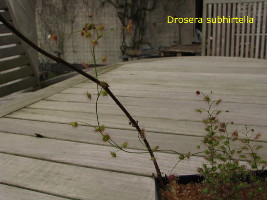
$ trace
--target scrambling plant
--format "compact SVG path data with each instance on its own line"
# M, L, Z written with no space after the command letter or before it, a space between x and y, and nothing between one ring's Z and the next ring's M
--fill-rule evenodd
M223 111L217 108L223 100L213 100L211 94L207 95L197 91L196 94L202 96L208 108L200 108L195 111L199 113L206 113L207 117L202 122L204 122L206 134L201 143L198 147L208 163L198 169L199 173L205 177L203 192L218 197L217 199L231 199L229 197L248 199L256 194L261 193L266 189L266 182L258 181L255 174L249 172L248 169L263 169L266 164L256 152L263 147L254 142L260 138L260 134L251 129L246 126L244 131L230 131L229 126L234 123L223 122L219 120L219 116ZM33 43L6 21L0 13L0 20L16 35L37 51L51 59L68 67L79 73L97 84L96 109L96 114L97 126L94 127L96 132L100 134L103 141L108 143L112 146L119 150L130 153L148 153L154 165L160 185L164 188L164 183L168 182L163 179L161 172L154 154L156 152L174 153L178 155L178 162L200 153L191 154L190 152L186 154L182 154L173 150L159 150L159 146L151 147L146 137L145 129L140 128L138 121L135 120L112 92L108 83L99 79L97 72L96 65L98 60L106 61L107 57L105 56L97 59L95 53L95 49L99 44L99 40L114 29L106 30L104 26L91 23L86 23L80 31L81 36L89 40L91 51L91 56L95 73L94 77L64 60L59 55L55 56L43 50ZM127 149L128 143L117 144L108 133L105 125L101 124L98 112L98 101L101 95L110 97L129 119L129 124L135 128L138 133L138 138L145 148L144 151L132 152ZM70 126L76 127L86 123L73 121ZM253 184L254 188L248 192L245 191L249 187L247 181ZM132 31L134 25L130 23L125 29ZM85 93L89 100L92 100L92 95L89 91ZM111 151L111 156L115 158L117 155L115 151ZM57 40L56 34L49 37L53 40ZM173 179L174 176L170 176L166 179ZM88 63L84 63L85 66L90 67ZM205 149L201 150L202 145ZM85 125L92 126L90 124Z
M196 109L196 112L201 113L205 113L206 117L202 121L205 126L206 134L202 140L202 144L196 147L200 150L202 145L205 149L202 151L207 162L198 168L198 172L205 177L204 184L205 186L202 192L212 195L218 199L248 199L254 196L255 191L259 195L263 190L267 190L267 184L256 178L257 173L248 170L250 169L255 170L264 169L266 166L266 162L256 153L263 147L254 141L260 138L261 134L254 131L254 129L250 129L245 125L245 129L240 131L236 130L231 130L231 126L234 122L224 122L219 119L219 115L224 112L229 112L218 109L218 108L222 101L221 99L217 100L212 100L212 93L208 94L208 95L198 91L195 93L202 97L208 108L202 108ZM253 184L253 190L246 190Z
M85 63L82 64L87 68L93 67L95 74L95 78L98 79L97 64L100 60L103 63L107 61L107 56L102 56L101 58L97 58L95 53L95 49L100 45L100 40L115 29L106 29L104 25L100 24L95 24L93 21L93 15L88 16L92 19L90 23L85 23L81 30L74 33L79 32L82 37L86 40L90 46L90 51L91 55L90 56L92 60L92 65ZM117 157L117 151L123 151L129 153L135 153L137 152L132 152L126 149L128 146L128 141L121 144L116 143L110 136L105 125L101 124L99 115L98 110L99 106L98 103L101 96L106 96L109 94L104 88L108 86L108 84L102 81L101 84L98 84L96 90L95 110L96 116L97 126L94 127L96 132L100 134L103 142L106 142L117 149L116 151L112 151L111 154L112 157ZM133 29L131 21L126 27L124 27L129 34ZM83 122L73 122L70 124L74 127L78 127L79 124L85 124L91 126L90 124ZM86 95L91 102L92 99L92 94L87 90ZM142 129L140 133L143 135L144 130ZM143 152L138 153L148 153L148 151Z
M55 56L42 49L35 44L27 38L13 26L0 14L0 21L9 29L16 35L26 43L40 53L51 59L58 63L60 63L72 69L90 80L95 83L96 83L98 88L102 88L99 91L97 96L99 97L101 93L101 90L105 90L105 91L112 99L122 111L126 116L129 120L129 123L135 128L138 133L138 137L140 141L146 148L146 153L149 153L150 156L155 168L158 177L162 186L163 184L163 180L161 172L156 159L155 160L154 152L146 138L144 129L141 129L138 123L130 114L113 93L110 88L109 84L104 81L100 81L98 78L91 75L62 59L59 55ZM102 136L104 141L106 141L120 150L127 151L123 148L127 147L127 143L123 143L121 146L117 144L109 137L102 131L105 131L105 126L100 124L99 120L97 118L98 123L98 127L96 127L96 131L98 131ZM92 23L87 23L89 24L85 24L84 28L80 34L87 34L89 39L89 32L90 30L96 33L98 33L96 29L96 25ZM104 34L96 34L96 38L92 40L91 39L93 47L91 52L94 63L95 66L96 60L94 52L94 47L98 45L98 40L103 37ZM133 27L131 23L125 28L130 31L131 31ZM71 123L74 127L78 127L78 122L73 122ZM111 152L111 157L116 157L116 152ZM86 95L90 98L92 96L90 93ZM97 112L97 108L96 106L96 114ZM95 69L95 70L97 74L97 70ZM98 113L96 117L98 118ZM102 30L97 29L100 31Z

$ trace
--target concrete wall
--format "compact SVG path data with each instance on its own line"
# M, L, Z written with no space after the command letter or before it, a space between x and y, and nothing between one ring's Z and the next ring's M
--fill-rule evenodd
M90 62L90 54L88 41L81 37L79 33L75 34L67 34L75 31L80 30L83 25L90 20L87 14L94 14L94 23L102 23L108 28L116 28L120 30L113 32L106 37L102 39L97 48L96 53L98 57L105 55L109 57L109 63L118 62L121 55L120 49L121 41L121 29L122 25L117 16L117 10L110 4L106 4L102 5L100 0L36 0L36 16L38 40L39 45L47 50L51 51L55 49L63 50L65 59L72 63ZM187 16L194 17L195 8L194 7L194 0L158 0L158 4L155 10L147 13L145 36L145 41L153 46L168 46L180 43L183 44L191 44L193 37L193 24L168 24L166 19L168 15L180 17L185 17ZM47 36L52 33L57 34L59 37L57 44L49 42ZM147 47L147 45L143 45L143 47Z

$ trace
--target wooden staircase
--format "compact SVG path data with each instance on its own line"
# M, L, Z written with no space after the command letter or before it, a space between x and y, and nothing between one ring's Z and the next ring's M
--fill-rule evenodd
M39 78L37 73L29 57L29 54L26 49L24 44L8 29L1 22L0 27L0 97L2 97L18 91L28 91L33 90L39 87ZM0 14L7 20L16 27L16 21L8 1L4 0L0 0Z

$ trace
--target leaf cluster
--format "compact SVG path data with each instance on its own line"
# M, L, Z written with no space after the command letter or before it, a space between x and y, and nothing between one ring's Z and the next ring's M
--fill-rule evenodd
M252 182L257 185L258 188L256 192L261 193L266 188L267 182L259 181L254 175L252 170L263 170L266 166L266 162L258 155L258 151L263 147L261 145L257 145L255 141L259 139L261 135L260 133L255 133L254 129L249 129L245 124L245 129L242 131L235 130L231 132L231 127L233 126L233 122L224 122L219 119L219 117L224 111L218 108L222 101L221 99L217 100L212 100L212 93L208 94L209 95L197 91L196 94L202 97L207 108L199 108L194 111L202 114L206 114L206 116L202 121L205 127L205 135L201 141L201 145L196 146L199 149L203 148L202 152L207 163L203 164L202 167L198 168L198 172L205 177L203 192L216 196L217 199L241 199L250 194L245 194L247 189ZM261 186L265 183L265 187ZM224 191L227 187L227 192ZM248 176L249 178L249 183L248 184Z

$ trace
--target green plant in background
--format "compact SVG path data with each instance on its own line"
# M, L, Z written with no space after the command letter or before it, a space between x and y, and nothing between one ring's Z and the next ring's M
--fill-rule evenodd
M212 93L206 94L197 91L196 94L201 96L208 107L196 109L196 112L201 113L205 113L206 117L202 121L205 126L206 133L202 141L203 151L207 164L203 164L202 167L198 168L198 172L205 177L204 184L205 186L203 192L211 195L219 199L248 199L256 194L259 197L263 190L267 190L267 180L264 182L256 178L254 173L250 169L254 170L265 169L266 163L257 153L258 150L263 147L254 141L259 139L261 135L260 133L255 133L254 129L249 129L245 124L245 130L241 131L235 130L231 131L230 127L234 122L227 123L220 121L219 116L222 112L229 112L218 109L218 108L222 101L221 99L217 100L212 100ZM246 181L250 175L249 183ZM253 189L247 189L253 186ZM201 145L196 148L200 149Z
M85 63L83 65L88 68L93 67L95 74L95 78L98 79L97 64L100 60L103 63L107 61L107 56L103 56L99 58L96 57L96 48L100 45L100 41L103 37L107 36L110 32L115 31L115 29L106 29L104 25L102 24L95 24L93 21L93 15L90 14L89 17L92 19L90 23L85 23L84 25L80 31L75 31L75 33L79 32L82 37L86 40L87 40L90 48L90 56L92 60L92 65ZM97 125L95 128L95 132L99 132L102 137L102 141L108 143L112 146L118 149L117 150L116 152L111 152L111 156L115 158L116 156L117 158L117 151L121 150L122 151L130 153L134 153L127 150L125 149L128 147L128 143L126 142L119 144L114 141L107 132L106 130L106 126L101 124L99 115L98 111L99 107L98 103L101 95L107 97L108 93L101 85L97 85L96 92L95 109ZM91 126L90 124L83 122L73 122L70 124L74 127L78 127L79 124L85 124L89 126ZM125 29L130 33L132 29L132 25L130 22ZM92 94L88 91L87 90L86 95L91 102L92 99ZM102 82L102 84L107 84L104 82Z
M148 44L150 47L150 44L144 40L146 24L146 19L147 13L154 10L157 6L158 0L134 0L136 1L128 0L103 0L103 4L108 3L112 5L116 8L118 17L123 27L124 26L125 27L129 21L135 25L135 29L133 31L132 35L131 40L127 40L127 32L129 31L123 30L122 33L122 43L120 47L120 49L123 56L126 53L127 49L136 50L140 49L140 47L144 44Z

